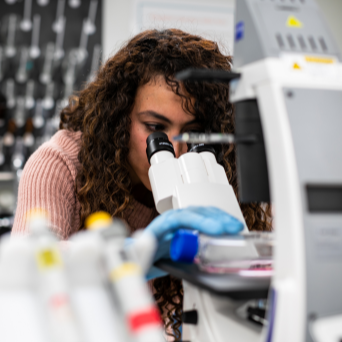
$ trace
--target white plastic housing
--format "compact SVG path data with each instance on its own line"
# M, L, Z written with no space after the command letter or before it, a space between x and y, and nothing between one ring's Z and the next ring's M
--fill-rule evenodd
M241 221L245 223L245 231L248 230L244 220L243 216L233 189L229 183L223 167L217 163L214 153L208 152L199 153L193 152L186 153L177 159L169 151L162 151L154 154L151 158L151 166L149 170L149 177L157 211L161 213L171 209L185 208L189 206L214 206L220 208Z

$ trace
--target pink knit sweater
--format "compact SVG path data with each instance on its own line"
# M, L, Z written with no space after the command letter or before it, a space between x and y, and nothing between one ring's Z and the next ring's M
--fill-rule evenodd
M17 208L12 233L28 233L25 218L26 214L30 209L39 207L46 210L49 214L49 218L51 223L51 227L60 238L66 239L78 229L80 222L80 205L76 195L74 186L77 173L81 166L77 157L80 147L81 132L73 132L66 130L60 130L50 140L42 145L28 160L23 171L19 186ZM134 200L133 209L125 211L124 216L128 224L133 230L146 227L158 214L155 208L149 208Z

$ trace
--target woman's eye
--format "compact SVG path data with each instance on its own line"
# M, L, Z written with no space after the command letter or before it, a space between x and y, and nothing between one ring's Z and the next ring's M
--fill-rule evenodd
M156 131L163 131L165 128L165 126L160 124L145 124L148 130L153 131L153 132Z

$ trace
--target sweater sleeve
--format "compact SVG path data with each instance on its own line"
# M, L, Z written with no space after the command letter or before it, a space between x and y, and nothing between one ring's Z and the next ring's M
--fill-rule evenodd
M63 153L50 147L41 146L29 159L24 168L19 184L17 206L14 223L12 230L12 234L28 234L28 229L26 223L26 214L30 209L37 208L42 208L48 212L51 228L57 235L60 239L65 239L73 233L71 228L75 226L76 210L76 197L74 187L74 180L70 166Z

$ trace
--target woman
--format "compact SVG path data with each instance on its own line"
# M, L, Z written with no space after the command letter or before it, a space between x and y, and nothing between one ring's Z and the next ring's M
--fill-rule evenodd
M96 211L103 210L126 220L132 231L147 226L158 214L155 209L148 177L149 166L146 155L146 137L154 131L164 131L174 145L177 158L187 151L187 145L173 141L172 137L186 131L234 132L233 111L228 95L228 84L177 82L174 77L176 73L189 67L230 70L231 58L222 54L216 43L176 30L152 31L142 32L132 39L114 56L108 60L100 70L96 79L70 101L69 106L63 109L61 116L60 129L50 141L39 148L26 164L19 188L17 211L13 228L15 232L25 232L25 212L33 207L43 207L49 211L52 227L61 238L65 239L78 230L83 228L86 217ZM180 281L168 276L154 280L154 293L164 317L175 333L176 338L180 338L179 330L182 304L182 287ZM241 205L249 230L270 230L269 209L257 204ZM230 183L237 194L234 146L223 146L218 153L218 161L224 166Z

